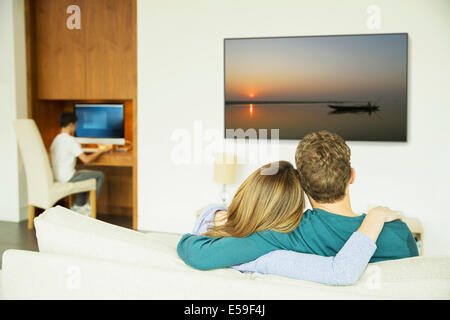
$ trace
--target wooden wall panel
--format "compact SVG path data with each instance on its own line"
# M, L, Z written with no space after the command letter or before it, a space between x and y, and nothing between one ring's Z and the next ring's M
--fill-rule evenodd
M27 90L28 118L33 118L35 110L35 106L37 94L36 64L35 36L36 27L35 16L35 8L34 3L29 0L25 0L25 20L26 46L27 80Z
M60 113L64 111L64 103L61 101L42 101L38 100L35 105L35 110L33 118L34 119L39 130L45 146L48 151L53 140L60 131L58 120Z
M133 119L133 101L128 100L124 102L124 135L125 139L131 143L133 143L133 133L135 128L134 127L135 119Z
M87 3L85 25L87 31L86 43L87 93L87 98L104 99L132 99L136 96L137 90L137 66L136 43L136 0L89 0Z
M35 7L36 45L36 59L38 91L38 99L134 99L136 95L137 81L136 28L136 0L40 0L32 3ZM81 29L67 29L66 20L71 15L66 13L67 7L73 4L78 5L81 10Z
M38 99L81 99L85 98L86 90L85 86L86 78L86 64L85 47L86 29L83 23L85 12L85 0L40 0L38 1L33 1L35 18L36 45L36 68ZM81 30L75 29L69 30L66 25L66 20L70 15L66 13L67 7L74 4L81 8Z

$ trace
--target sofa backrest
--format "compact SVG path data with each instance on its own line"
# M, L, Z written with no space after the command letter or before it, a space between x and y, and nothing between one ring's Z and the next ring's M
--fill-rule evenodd
M93 218L81 215L63 207L58 206L47 210L34 220L39 251L46 253L64 254L72 256L85 257L146 266L159 266L163 265L173 268L183 267L184 263L178 258L175 245L151 237L143 233L104 222ZM172 240L178 242L177 238Z

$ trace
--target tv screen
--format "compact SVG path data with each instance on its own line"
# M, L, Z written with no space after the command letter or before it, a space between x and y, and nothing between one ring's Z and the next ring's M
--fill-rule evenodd
M123 104L75 104L75 113L78 120L75 135L76 137L89 138L124 138L124 111Z
M250 128L259 133L264 128L270 137L270 129L279 129L279 138L299 140L309 132L324 130L335 132L347 140L372 141L407 141L407 33L399 34L379 34L357 35L282 37L260 38L240 38L224 40L225 136L231 138L227 133L242 129L247 133Z

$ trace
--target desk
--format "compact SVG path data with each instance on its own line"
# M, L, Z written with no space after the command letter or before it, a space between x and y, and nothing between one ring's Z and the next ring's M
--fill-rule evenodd
M127 152L111 151L103 154L92 162L88 164L82 164L85 166L104 166L125 167L133 167L133 156L132 152Z
M97 212L132 217L134 226L136 224L135 210L133 205L137 190L134 188L133 177L135 176L133 173L134 168L133 163L133 152L128 152L110 151L103 154L89 164L84 164L78 160L77 163L77 170L85 169L102 171L105 176L104 182L97 202Z

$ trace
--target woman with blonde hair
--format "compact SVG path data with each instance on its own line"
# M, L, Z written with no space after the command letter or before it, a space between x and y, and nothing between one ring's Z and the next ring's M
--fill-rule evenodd
M215 263L219 260L221 254L231 255L227 250L226 240L233 238L243 238L255 233L262 233L270 231L287 234L296 229L299 225L305 205L305 199L298 172L288 161L280 161L265 165L252 173L238 188L228 209L219 205L210 205L203 209L197 220L192 233L183 236L178 245L177 252L187 265L201 269L210 269L206 260L200 265L196 265L197 257L192 259L189 245L185 245L186 241L199 241L207 245L219 240L223 242L222 251L218 250L204 258ZM263 255L257 245L252 248L254 252L253 261L231 267L242 272L254 272L274 274L304 280L336 285L350 285L358 280L376 249L375 243L385 223L402 217L386 207L377 207L368 211L358 230L352 234L340 251L333 257L328 257L285 250L275 250ZM266 175L261 173L267 172L269 167L279 168L274 174ZM205 242L206 237L210 238Z
M229 236L234 237L245 237L253 233L266 230L272 230L285 233L294 230L300 222L304 207L305 200L303 191L301 187L297 170L288 161L280 161L274 164L278 167L277 174L271 175L262 175L261 171L273 165L272 163L264 166L254 172L241 184L228 208L227 212L221 211L215 214L215 219L214 224L209 231L205 233L206 236L217 237Z

